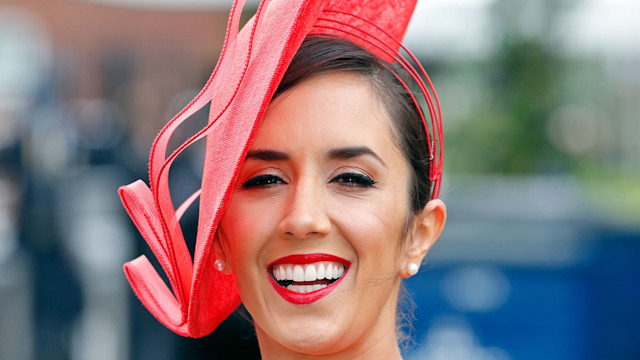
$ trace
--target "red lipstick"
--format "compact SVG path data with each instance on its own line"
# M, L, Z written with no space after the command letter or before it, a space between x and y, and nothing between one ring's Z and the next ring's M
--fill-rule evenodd
M270 282L276 291L282 298L291 303L298 305L304 305L313 303L321 299L331 293L339 284L345 276L351 264L348 260L333 255L325 254L301 254L299 255L290 255L279 259L271 263L267 269L267 276ZM324 280L329 282L325 287L305 293L294 291L289 289L282 283L292 282L289 277L289 280L279 281L274 278L274 266L281 265L307 265L319 262L328 262L339 265L345 272L340 277L329 280ZM302 282L295 282L298 284L302 284Z

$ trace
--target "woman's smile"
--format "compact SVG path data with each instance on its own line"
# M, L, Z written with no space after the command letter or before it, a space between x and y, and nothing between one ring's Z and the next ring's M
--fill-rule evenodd
M276 291L284 299L294 304L309 304L319 300L330 293L337 287L341 280L348 270L350 263L349 261L329 254L308 254L304 255L291 255L278 259L268 267L268 274L272 285Z

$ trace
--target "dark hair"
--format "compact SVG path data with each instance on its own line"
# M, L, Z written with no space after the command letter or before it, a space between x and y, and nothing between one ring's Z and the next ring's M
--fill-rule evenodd
M292 61L275 93L275 97L303 81L316 75L332 72L353 72L361 75L369 81L382 104L387 111L392 123L392 136L408 162L411 170L409 196L412 213L420 212L431 198L432 186L429 176L431 163L429 155L429 145L419 111L407 90L389 69L390 68L408 84L404 70L398 70L391 64L385 62L370 52L348 40L327 36L310 36L305 39Z

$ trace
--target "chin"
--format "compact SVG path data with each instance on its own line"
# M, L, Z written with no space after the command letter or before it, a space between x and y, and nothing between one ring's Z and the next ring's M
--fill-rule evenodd
M341 345L342 336L326 334L322 335L315 332L312 334L305 334L301 336L288 337L285 339L279 339L280 344L284 346L293 352L308 355L326 355L338 352L344 349Z
M341 351L348 342L345 336L348 332L348 327L346 328L336 321L326 320L314 321L306 317L290 326L282 326L276 329L275 328L269 329L269 334L256 325L260 346L263 347L263 341L275 342L292 352L307 355L326 355ZM283 323L288 320L282 320Z

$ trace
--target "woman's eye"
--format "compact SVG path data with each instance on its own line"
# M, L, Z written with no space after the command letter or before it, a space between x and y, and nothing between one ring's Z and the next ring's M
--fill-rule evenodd
M265 175L260 175L249 179L242 184L242 187L246 189L253 188L266 187L279 184L283 184L285 183L280 177L273 175L267 174L263 174Z
M364 188L371 187L377 183L369 177L365 175L357 173L343 173L331 179L330 183L338 183L345 186L354 187Z

